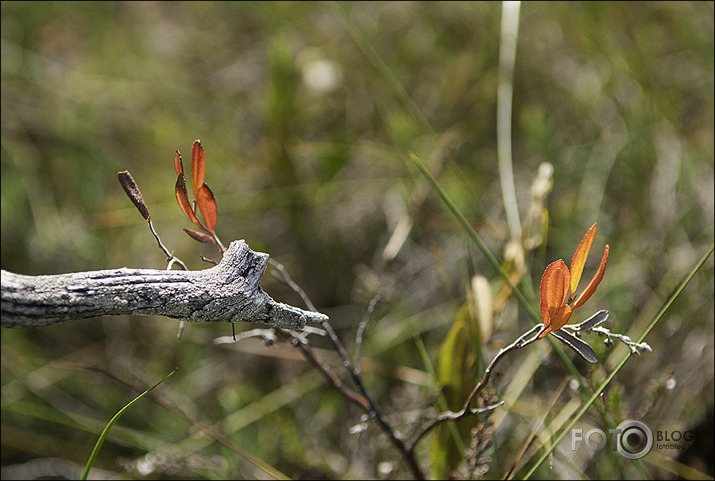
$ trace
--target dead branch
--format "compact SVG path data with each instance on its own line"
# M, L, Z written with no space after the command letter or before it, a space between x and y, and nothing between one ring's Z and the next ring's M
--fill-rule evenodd
M20 328L46 326L84 318L118 315L158 315L191 322L251 322L299 331L306 325L320 325L329 318L322 313L306 311L274 300L259 286L270 255L251 250L243 239L231 243L219 264L213 268L197 271L138 269L123 268L53 275L31 276L21 275L2 270L1 327Z

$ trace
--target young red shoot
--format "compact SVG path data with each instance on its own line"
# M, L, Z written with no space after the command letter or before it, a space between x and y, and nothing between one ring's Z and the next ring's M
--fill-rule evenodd
M595 222L588 231L577 248L572 259L570 271L562 259L557 260L549 265L544 272L540 285L541 315L544 325L544 329L538 337L542 338L547 334L561 329L568 321L573 311L585 303L592 295L603 278L605 272L609 250L609 245L605 246L604 253L598 269L594 276L581 294L576 298L575 294L597 231L597 226Z

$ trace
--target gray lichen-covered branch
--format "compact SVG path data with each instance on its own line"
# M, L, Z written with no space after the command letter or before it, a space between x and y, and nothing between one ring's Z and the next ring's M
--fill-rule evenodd
M124 268L53 275L31 276L21 275L2 270L2 327L19 328L46 326L78 319L116 315L159 315L191 322L249 322L301 331L305 325L319 325L329 318L323 314L308 311L275 301L261 289L260 281L266 269L268 254L252 251L242 239L231 243L219 264L212 268L198 271L137 269Z

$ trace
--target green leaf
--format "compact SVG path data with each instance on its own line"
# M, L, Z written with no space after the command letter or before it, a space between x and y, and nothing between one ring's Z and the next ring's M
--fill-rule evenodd
M472 321L469 314L469 307L466 303L459 309L454 323L440 349L437 361L437 379L442 388L443 397L447 404L446 408L453 411L461 410L476 381L473 372L476 357L474 352L473 345ZM461 420L458 424L451 422L440 425L433 431L430 455L432 474L436 479L446 478L464 457L464 450L469 441L471 431L478 421L477 416Z
M125 412L147 394L157 387L177 371L175 369L157 383L139 395L121 409L109 422L101 434L86 464L85 469L81 477L82 480L86 480L90 470L99 452L103 443L107 437L111 428L119 418Z

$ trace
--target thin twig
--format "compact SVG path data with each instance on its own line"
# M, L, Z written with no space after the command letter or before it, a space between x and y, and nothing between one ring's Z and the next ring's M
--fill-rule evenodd
M599 327L595 327L590 329L591 332L595 332L602 335L605 335L609 338L615 338L627 345L632 354L639 355L641 350L646 350L652 353L652 349L647 343L643 342L639 343L632 340L629 336L615 333L613 333L607 328Z
M174 263L179 264L183 270L189 270L186 266L180 259L176 257L164 246L154 228L150 218L148 218L147 221L150 229L156 240L158 245L167 257L167 270L171 270ZM185 321L181 320L178 328L177 335L177 339L181 339L185 325Z
M356 332L356 345L355 366L355 370L358 375L361 373L361 348L363 339L363 335L366 328L373 315L377 303L380 299L379 293L371 299L365 315Z
M365 411L368 411L370 407L367 399L354 391L343 383L341 379L324 364L319 359L310 346L296 337L293 342L310 362L321 371L321 372L331 384L349 400ZM293 331L284 331L294 335Z
M200 257L203 261L213 265L217 265L218 263L212 259L206 257L202 255Z
M180 259L176 257L164 246L154 228L150 218L147 219L148 225L157 242L158 245L165 255L168 263L168 267L167 270L170 270L173 263L177 263L181 266L183 270L189 270L186 266Z
M468 397L462 409L459 412L447 411L438 415L423 426L413 437L408 445L408 449L413 452L417 444L421 438L438 425L451 420L456 421L465 417L481 413L486 412L502 405L503 401L494 405L479 409L472 409L471 405L474 400L487 384L496 365L506 354L513 350L522 348L538 340L538 336L544 326L536 325L508 346L501 349L492 360L486 370L482 379L474 388ZM530 335L535 335L530 339L526 340Z
M309 309L317 312L316 308L305 292L290 276L282 264L274 260L269 258L268 262L280 272L281 276L285 283L299 295L305 304Z
M239 333L238 335L228 336L224 336L214 339L213 343L218 344L235 343L241 340L254 337L262 339L266 345L271 345L278 341L274 328L265 329L261 328L257 328Z
M319 362L315 354L309 355L310 350L306 348L307 344L297 341L296 346L320 369L332 385L336 387L344 396L360 405L365 412L378 423L404 458L415 477L419 479L425 479L425 474L418 463L413 450L408 449L403 435L394 429L385 416L380 407L364 385L361 375L353 366L342 343L337 336L330 323L326 320L322 324L341 360L344 367L347 371L360 392L367 402L367 406L356 400L351 391L346 388L335 374ZM309 309L316 310L312 302L302 288L295 283L281 264L275 261L271 263L279 271L285 281L295 292L299 294Z
M223 245L215 232L210 232L211 236L214 240L218 247L222 255L225 253L227 249Z

